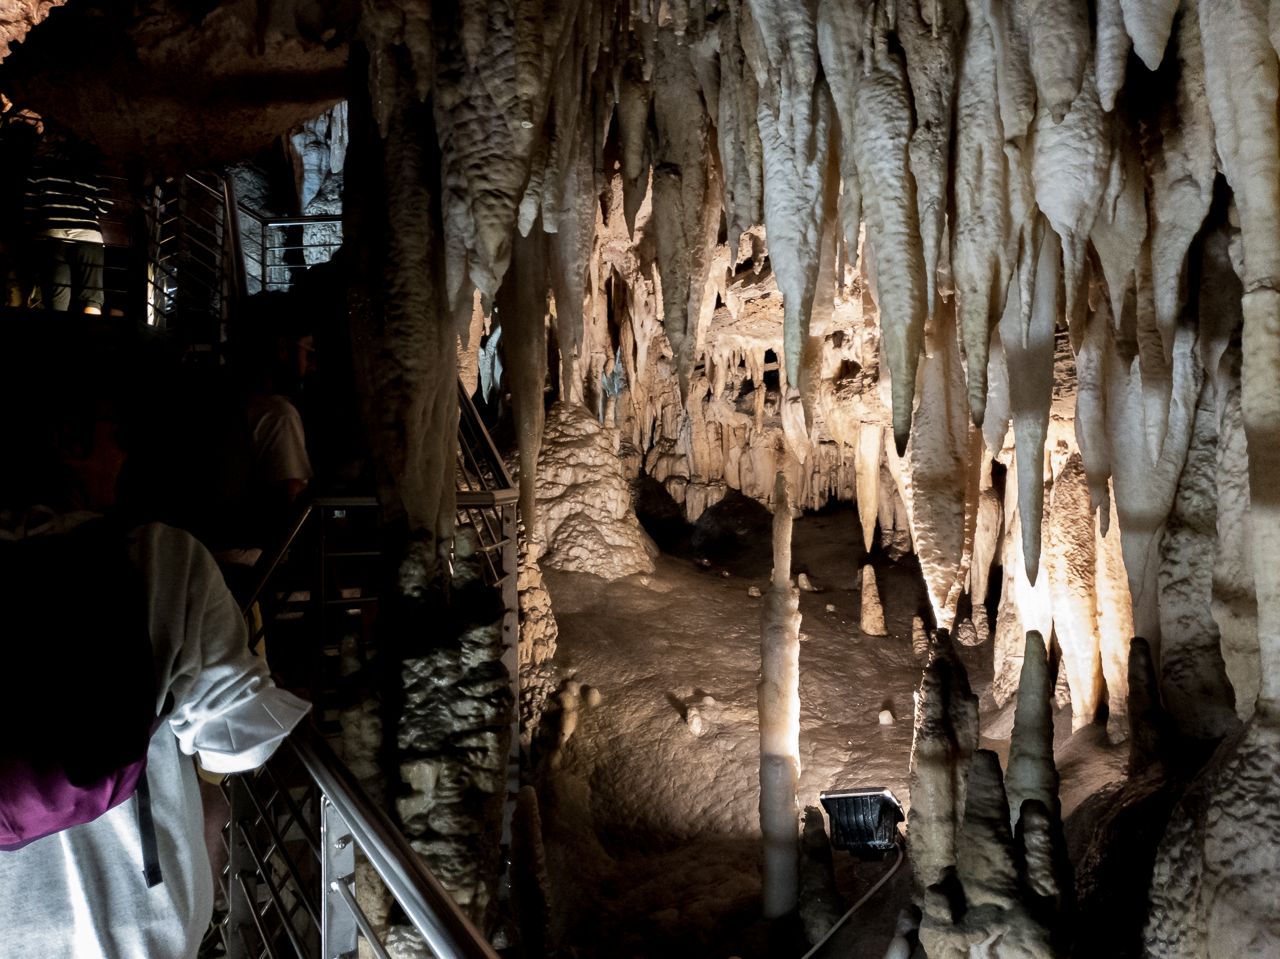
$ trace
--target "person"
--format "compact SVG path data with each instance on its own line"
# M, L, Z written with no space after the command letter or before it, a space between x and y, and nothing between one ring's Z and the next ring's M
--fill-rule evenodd
M100 219L110 208L110 194L99 174L99 163L86 145L75 143L68 136L52 131L46 122L45 135L37 149L27 180L24 203L28 226L34 239L34 260L42 308L67 312L74 305L77 312L101 314L105 298L103 274L105 255Z
M0 854L0 955L38 956L42 959L193 959L212 916L214 893L195 761L212 774L239 772L262 765L309 709L308 704L272 684L265 663L248 652L243 620L209 553L184 531L153 522L125 532L123 547L139 575L154 668L156 727L149 740L145 773L161 881L150 886L143 876L145 854L136 796L93 819ZM117 403L97 387L110 360L68 363L63 349L8 346L0 418L13 457L0 478L0 540L66 536L111 510L127 441ZM21 748L22 724L10 723L0 730L6 756ZM58 677L27 677L23 680L57 695ZM103 621L101 641L120 645L130 640ZM85 738L96 735L94 715L80 717ZM59 584L70 602L77 596L77 582ZM41 634L34 641L55 644L59 637Z
M29 240L24 231L24 192L14 184L25 184L39 134L39 119L27 111L19 109L0 93L0 183L5 185L0 191L0 307L22 308L28 305L29 290L26 250Z
M241 382L252 457L248 511L261 547L272 545L293 515L293 507L314 477L302 418L297 405L304 393L306 381L315 372L315 343L305 317L298 314L288 293L261 293L247 300L237 316L239 347L232 359Z

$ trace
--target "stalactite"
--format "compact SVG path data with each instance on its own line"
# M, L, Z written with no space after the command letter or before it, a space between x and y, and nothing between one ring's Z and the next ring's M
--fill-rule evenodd
M454 481L457 409L455 331L443 294L439 239L440 210L432 189L437 177L429 134L432 122L429 105L418 99L421 65L406 65L405 42L398 34L382 35L370 23L368 40L369 73L380 86L371 90L368 110L360 98L353 98L348 174L384 188L372 188L348 207L347 216L356 249L360 250L350 308L355 365L364 403L366 424L378 466L379 500L392 522L403 522L414 545L405 558L400 587L411 596L443 576L455 521ZM386 136L379 134L374 122L385 122Z
M915 126L909 146L910 168L915 181L926 288L925 295L927 312L931 315L936 307L938 269L942 247L947 204L953 106L955 102L959 38L965 15L962 0L898 0L896 31L904 50L906 67L915 113Z
M1038 245L1030 329L1022 329L1020 318L1020 301L1012 289L1000 327L1001 341L1008 361L1011 407L1016 443L1019 512L1021 516L1023 562L1031 585L1035 585L1039 566L1041 520L1043 513L1043 462L1053 378L1054 330L1059 315L1058 292L1059 246L1055 234L1040 230L1044 234Z
M787 384L798 388L801 383L801 362L808 335L820 260L820 244L824 222L833 219L835 196L830 157L832 133L832 100L825 84L818 82L819 72L816 27L811 10L802 5L781 5L762 0L751 0L742 31L743 48L758 83L758 124L764 159L764 214L772 264L784 302L783 344Z
M1120 5L1123 10L1125 29L1132 39L1134 51L1151 71L1157 70L1163 58L1175 15L1178 11L1180 0L1120 0Z
M514 239L509 278L500 289L496 304L503 333L500 346L503 353L506 378L511 391L519 463L520 511L528 529L535 523L536 504L535 495L536 469L545 423L544 385L547 372L546 328L547 300L545 249L546 237L537 223L528 237Z
M968 402L975 424L981 429L986 414L988 349L993 329L992 317L1002 309L1001 296L1007 285L1008 266L1003 257L1006 230L1004 136L1000 121L995 46L992 31L983 14L981 0L968 0L968 27L965 32L956 93L954 221L952 225L951 260L956 289L969 392Z
M865 72L856 89L853 121L857 134L855 159L862 190L868 244L874 247L878 271L876 287L880 309L883 350L891 377L894 442L899 455L905 452L912 421L916 376L926 310L923 276L923 256L912 177L908 165L911 110L905 70L889 44L886 13L876 5L865 57Z
M1088 5L1080 0L1021 0L1012 4L1016 13L1023 21L1023 30L1029 41L1029 61L1040 103L1056 123L1062 121L1072 109L1085 81L1091 47Z
M1035 184L1035 201L1061 240L1066 316L1074 317L1076 299L1081 293L1086 245L1101 203L1110 166L1111 140L1109 126L1113 116L1102 112L1090 68L1083 74L1083 85L1077 84L1078 94L1060 116L1042 103L1034 124L1031 175ZM1057 4L1047 1L1042 6L1085 7L1073 2Z
M919 406L906 459L912 494L910 514L913 539L937 626L951 631L960 585L963 581L967 525L966 478L969 473L969 421L963 372L960 361L953 303L945 303L935 314L930 335L931 345L920 362Z
M1259 28L1266 18L1261 0L1202 0L1199 6L1200 28L1204 43L1206 85L1221 168L1233 190L1240 223L1244 257L1242 280L1243 340L1242 415L1248 441L1252 523L1261 664L1261 701L1280 702L1280 573L1275 572L1274 556L1280 555L1280 361L1275 341L1280 298L1275 279L1280 273L1280 205L1275 184L1280 181L1280 128L1275 111L1280 89L1280 71L1275 52Z
M1214 132L1205 87L1205 69L1198 19L1189 7L1178 19L1176 56L1178 65L1176 98L1161 103L1157 119L1158 139L1146 150L1150 184L1151 230L1151 255L1157 322L1168 358L1172 354L1173 332L1183 300L1184 265L1189 247L1209 211L1215 176Z
M1132 45L1131 39L1125 29L1121 0L1096 0L1095 68L1100 101L1105 111L1114 109L1116 97L1124 84L1128 58Z
M686 395L695 359L700 314L710 255L718 231L720 197L713 169L712 132L698 92L699 85L688 50L670 30L659 30L653 81L656 136L653 181L653 219L657 243L657 262L662 279L663 325L675 356L682 395Z

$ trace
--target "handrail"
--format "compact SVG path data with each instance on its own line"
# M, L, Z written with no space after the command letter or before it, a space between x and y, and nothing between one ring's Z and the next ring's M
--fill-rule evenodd
M320 736L305 723L289 739L311 777L351 831L351 835L405 914L423 937L429 949L440 959L498 959L497 955L422 861L404 836L395 828L387 814L376 805Z
M308 502L298 513L292 522L281 542L264 565L262 559L252 567L256 570L261 567L262 571L252 592L248 598L242 605L241 613L245 615L258 600L277 569L308 520L314 508L314 502Z
M230 258L236 302L242 302L248 297L248 289L239 219L239 205L237 201L234 185L231 178L225 176L220 178L223 188L224 213L227 224L229 240L231 247Z

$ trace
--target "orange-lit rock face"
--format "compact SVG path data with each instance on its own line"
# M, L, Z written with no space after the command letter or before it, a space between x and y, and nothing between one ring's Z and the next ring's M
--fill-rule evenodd
M51 9L60 5L66 0L5 0L0 7L0 61L6 57L14 44L22 42L29 31L47 17Z
M156 2L137 11L115 4L75 4L57 12L35 30L30 30L54 4L27 2L15 6L32 10L29 18L10 23L0 16L0 54L7 40L26 39L11 46L0 73L0 84L12 99L58 121L92 143L119 164L133 164L149 170L183 170L242 159L343 97L346 38L352 21L343 4L325 1L259 12L259 4L234 0L197 11L184 4Z

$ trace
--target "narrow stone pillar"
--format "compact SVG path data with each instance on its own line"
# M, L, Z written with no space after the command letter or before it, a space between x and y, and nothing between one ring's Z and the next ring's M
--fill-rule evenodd
M760 814L764 848L762 878L763 912L768 919L782 916L797 908L799 879L799 842L797 788L800 769L799 750L799 591L790 584L792 522L789 492L784 472L778 471L775 482L773 533L773 570L762 619L761 680L757 691L761 745L760 786Z

